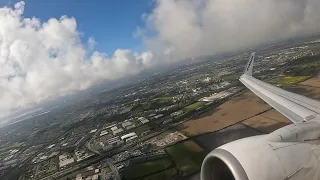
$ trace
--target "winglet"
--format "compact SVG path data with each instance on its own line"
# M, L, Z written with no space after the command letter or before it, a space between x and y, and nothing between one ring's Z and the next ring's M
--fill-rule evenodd
M251 76L252 76L253 71L253 67L255 56L255 52L254 52L252 53L251 54L249 60L245 69L244 74Z

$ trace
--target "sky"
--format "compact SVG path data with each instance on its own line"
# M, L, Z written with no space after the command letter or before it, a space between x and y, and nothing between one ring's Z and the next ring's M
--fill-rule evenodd
M137 27L143 27L144 23L141 17L144 13L149 13L154 5L154 2L149 0L140 0L136 1L128 0L93 0L95 1L87 0L25 0L25 7L23 17L37 17L42 21L46 21L52 17L59 18L64 15L77 18L78 31L82 33L82 40L86 41L89 37L93 37L97 43L96 46L96 50L102 51L111 54L118 48L131 49L134 51L141 51L145 48L141 44L141 39L134 36ZM0 7L6 6L13 6L19 0L11 1L0 0Z
M114 81L125 77L129 77L150 68L163 67L172 63L190 58L246 48L282 39L318 34L320 33L320 0L169 0L109 0L105 1L73 0L40 0L10 1L0 0L0 119L21 109L34 106L48 100L85 90L105 81Z

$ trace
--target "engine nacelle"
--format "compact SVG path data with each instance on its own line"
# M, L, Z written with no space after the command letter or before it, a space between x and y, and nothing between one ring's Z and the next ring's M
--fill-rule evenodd
M320 124L318 123L306 123L298 127L296 124L287 126L276 131L268 135L255 136L242 139L226 144L214 150L206 156L202 164L201 173L201 179L204 180L295 180L320 179L320 171L318 170L320 165L320 160L319 133L315 132L320 130L314 127ZM304 130L310 128L310 131ZM314 133L309 132L314 131Z

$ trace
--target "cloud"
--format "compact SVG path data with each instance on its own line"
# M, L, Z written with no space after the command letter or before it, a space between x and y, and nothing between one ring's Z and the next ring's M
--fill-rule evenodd
M90 50L94 50L95 45L97 44L93 37L90 37L88 40L88 49Z
M143 39L147 52L138 53L123 49L118 49L110 56L94 50L96 43L93 38L89 38L87 43L82 44L77 27L76 18L63 16L59 19L52 18L43 23L37 18L24 18L23 15L25 2L15 3L14 8L6 7L0 8L0 114L41 102L44 100L86 89L105 80L114 80L137 73L146 68L155 67L159 64L169 64L174 61L197 56L213 54L223 51L230 51L280 39L316 33L320 31L320 0L314 0L185 0L157 0L153 10L148 14L143 14L142 18L145 23L145 27L139 27L135 35Z
M174 59L180 59L202 55L206 55L224 51L230 51L242 48L249 47L263 43L291 37L319 33L320 29L320 0L220 0L157 0L156 5L151 13L142 17L146 23L147 32L155 32L151 36L146 33L142 36L146 45L155 53L161 53L167 51L169 46L172 51ZM146 31L139 29L139 33Z
M113 80L136 73L149 66L153 57L150 52L134 53L129 50L119 49L110 57L103 53L94 51L94 47L96 43L93 38L88 38L88 45L81 44L80 35L77 29L77 24L75 18L71 17L63 16L59 19L51 18L46 22L42 22L36 18L25 18L22 16L24 9L24 2L19 2L12 8L4 7L0 9L0 105L0 115L18 108L42 102L43 100L52 98L88 88L104 80Z

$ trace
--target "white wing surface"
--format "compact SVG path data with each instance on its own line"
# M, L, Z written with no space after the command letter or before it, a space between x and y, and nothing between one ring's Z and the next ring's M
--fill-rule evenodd
M253 77L252 76L255 53L252 53L249 60L244 73L240 78L240 81L248 88L275 109L285 116L290 120L295 123L313 120L320 119L320 102L294 93L289 92L277 87L259 80Z

